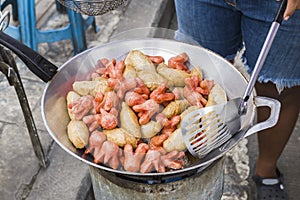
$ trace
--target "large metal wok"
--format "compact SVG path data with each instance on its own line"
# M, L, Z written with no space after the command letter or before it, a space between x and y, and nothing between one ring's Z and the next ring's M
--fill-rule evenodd
M103 57L121 59L131 50L138 49L150 55L162 55L166 60L172 56L185 52L189 55L191 66L200 64L205 78L212 79L223 87L226 91L228 98L231 99L241 96L246 86L247 81L234 66L218 55L202 47L168 39L154 38L146 38L130 40L123 40L113 42L87 50L82 53L75 56L58 68L38 54L29 48L0 31L0 43L13 51L22 59L29 69L45 82L48 82L43 94L41 104L43 121L49 133L55 141L68 153L80 160L94 167L122 176L138 180L164 180L172 178L189 176L189 175L201 172L220 158L237 144L242 139L258 131L275 124L279 111L280 106L276 100L263 97L258 97L253 94L250 98L247 112L242 119L242 128L227 142L219 148L214 150L202 159L198 159L194 158L189 166L180 170L170 171L163 173L135 173L119 170L115 170L103 165L94 163L92 158L82 156L85 151L76 149L69 140L67 136L66 129L69 119L66 102L66 93L72 89L72 83L76 80L78 80L94 69L97 60ZM271 109L271 116L267 121L257 124L255 123L256 109L259 106L269 106Z

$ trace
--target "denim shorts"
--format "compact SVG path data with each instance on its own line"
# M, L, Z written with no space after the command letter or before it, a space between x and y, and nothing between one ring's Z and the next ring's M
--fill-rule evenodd
M245 50L244 56L249 73L251 73L255 64L272 22L277 12L280 2L273 0L175 0L176 9L178 24L178 32L194 39L202 46L213 51L230 60L234 58L237 52L245 45ZM287 21L283 21L277 33L263 67L259 75L258 81L266 83L270 81L276 84L278 89L281 90L286 87L291 87L300 85L300 10L297 10L291 18Z

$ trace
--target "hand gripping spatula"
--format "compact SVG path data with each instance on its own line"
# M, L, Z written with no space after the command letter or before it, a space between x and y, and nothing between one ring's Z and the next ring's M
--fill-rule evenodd
M247 86L242 99L241 97L233 99L225 103L196 110L191 112L184 117L181 122L181 127L183 138L188 150L193 156L201 158L208 154L209 152L223 144L231 138L241 127L241 116L247 112L247 104L256 81L261 70L279 27L283 19L283 15L287 4L287 0L282 0L281 4L269 30L268 34L266 38Z

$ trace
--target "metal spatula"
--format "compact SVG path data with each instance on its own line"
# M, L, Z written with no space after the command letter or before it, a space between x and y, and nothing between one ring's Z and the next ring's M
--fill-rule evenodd
M195 110L186 115L181 122L181 127L183 138L188 150L193 156L201 158L208 154L209 152L223 144L233 136L241 127L241 116L247 112L247 102L249 99L255 83L267 56L276 34L283 19L283 15L288 1L283 0L275 18L273 21L258 58L254 69L242 98L241 97L231 100L226 103Z

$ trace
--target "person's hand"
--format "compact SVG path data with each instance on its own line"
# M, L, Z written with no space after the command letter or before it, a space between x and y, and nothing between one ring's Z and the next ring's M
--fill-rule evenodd
M288 20L293 14L296 11L294 10L300 9L300 0L288 0L287 5L287 7L284 14L284 20Z

